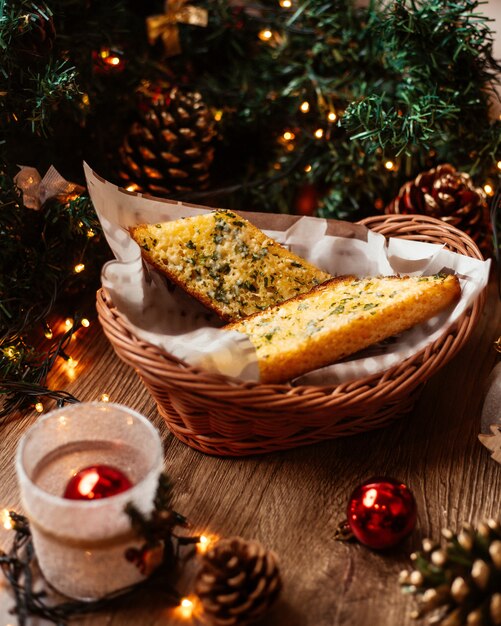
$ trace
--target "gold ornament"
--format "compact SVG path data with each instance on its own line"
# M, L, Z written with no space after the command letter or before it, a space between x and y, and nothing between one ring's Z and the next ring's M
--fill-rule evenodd
M187 0L166 0L165 5L165 14L151 16L146 19L146 24L149 43L152 45L161 37L164 47L166 57L174 56L181 53L181 48L179 34L179 24L189 24L195 26L206 27L208 23L208 13L206 9L186 4Z

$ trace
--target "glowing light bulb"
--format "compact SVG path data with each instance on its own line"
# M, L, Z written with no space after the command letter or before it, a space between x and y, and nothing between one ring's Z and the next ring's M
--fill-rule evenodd
M501 161L498 161L497 164L497 168L501 170Z
M90 238L94 237L96 234L92 229L88 229L87 232L87 237Z
M78 363L79 362L75 360L71 357L69 357L66 362L66 373L70 380L74 380L76 377L76 370Z
M178 609L180 616L186 619L191 618L193 611L193 601L186 597L181 600Z
M85 265L82 263L78 263L74 268L75 273L80 273L85 269Z
M304 167L304 171L307 173L311 171L312 170L312 166L309 164Z
M395 169L395 165L393 161L389 160L387 161L386 161L384 165L386 169L391 170Z
M100 395L99 401L104 402L109 402L110 400L110 398L108 394L104 393Z
M81 321L81 325L86 328L88 328L90 325L90 321L86 318L82 318Z
M286 141L290 141L294 139L295 138L295 134L291 131L285 131L283 134L283 139Z
M323 136L324 132L322 128L318 128L315 132L314 134L317 139L321 139Z
M492 196L494 194L494 190L492 186L488 183L486 183L483 187L483 188L485 192L488 196Z
M134 192L138 191L139 188L138 185L134 184L131 184L126 187L126 190L130 192Z
M292 4L291 0L280 0L280 6L283 8L289 8L293 5Z
M43 412L44 408L42 402L38 402L35 404L35 408L36 412L41 413Z
M306 113L309 111L310 107L310 106L309 102L305 101L303 101L299 108L300 108L301 112Z
M211 542L209 538L205 535L201 535L197 544L197 551L202 554L206 552Z
M273 34L271 30L269 29L264 29L259 32L258 36L260 40L264 41L268 41L272 38Z
M221 120L223 116L223 111L219 109L214 112L214 120L218 122L221 121Z
M3 509L0 515L1 521L3 528L7 530L11 530L13 527L13 522L8 509Z
M53 335L53 333L52 329L48 326L47 326L44 331L44 336L48 339L52 339Z
M72 318L67 318L64 323L67 330L68 330L72 327L74 322Z
M327 117L330 122L335 122L337 118L337 114L334 112L332 111L328 113Z

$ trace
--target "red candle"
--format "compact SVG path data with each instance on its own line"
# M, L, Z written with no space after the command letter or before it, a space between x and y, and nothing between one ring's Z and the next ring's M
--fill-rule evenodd
M101 464L87 467L80 470L69 480L64 493L64 498L76 500L92 500L110 497L125 491L131 488L132 484L128 477L120 470L112 466Z

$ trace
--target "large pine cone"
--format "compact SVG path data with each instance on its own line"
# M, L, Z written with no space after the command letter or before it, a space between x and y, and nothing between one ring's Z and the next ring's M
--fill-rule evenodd
M423 541L423 551L412 555L415 569L411 572L403 571L400 575L400 582L406 592L416 595L418 600L418 609L413 616L419 618L426 615L431 623L446 626L501 626L501 524L493 519L479 523L478 529L466 524L457 535L448 529L442 531L446 542L444 547L428 539Z
M166 196L182 192L206 189L209 184L209 171L214 155L214 149L211 143L215 135L215 122L200 93L184 91L176 87L169 88L159 85L143 90L137 114L138 119L133 123L119 151L121 165L118 173L125 186L135 191L149 192L155 195Z
M488 204L483 190L474 186L469 175L463 172L458 172L451 164L443 164L418 175L415 180L404 183L397 196L384 211L389 214L410 214L414 213L428 215L442 220L467 233L475 242L486 257L492 254L492 232L490 224Z
M203 606L205 619L213 626L228 626L249 624L263 615L277 598L281 588L281 580L275 554L264 549L258 542L244 540L238 537L220 541L204 555L203 562L195 583L195 591Z

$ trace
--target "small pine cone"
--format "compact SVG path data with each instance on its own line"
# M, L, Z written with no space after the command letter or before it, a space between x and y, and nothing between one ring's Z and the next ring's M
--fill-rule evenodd
M167 196L182 192L204 190L210 185L210 169L214 156L214 148L212 143L216 133L214 120L200 93L183 90L159 84L147 85L141 90L137 116L119 149L120 164L118 174L124 185L135 191L146 192L159 196Z
M281 580L278 568L276 555L270 551L266 551L257 541L247 541L237 537L220 541L204 555L203 562L195 583L195 591L203 607L205 617L212 626L228 626L249 624L263 615L275 601L281 589Z
M385 209L386 214L422 214L437 218L452 225L465 232L475 241L484 256L490 256L492 252L492 231L490 223L488 203L483 189L474 186L469 175L463 172L458 172L451 164L442 164L437 167L421 173L413 180L404 184L396 197Z
M417 618L427 616L430 623L446 626L501 626L501 522L493 520L479 523L477 529L466 524L457 535L446 528L443 532L445 543L444 547L429 540L423 540L423 551L412 555L415 569L411 572L405 571L400 573L400 582L405 592L416 595L418 602L418 609L413 616Z

